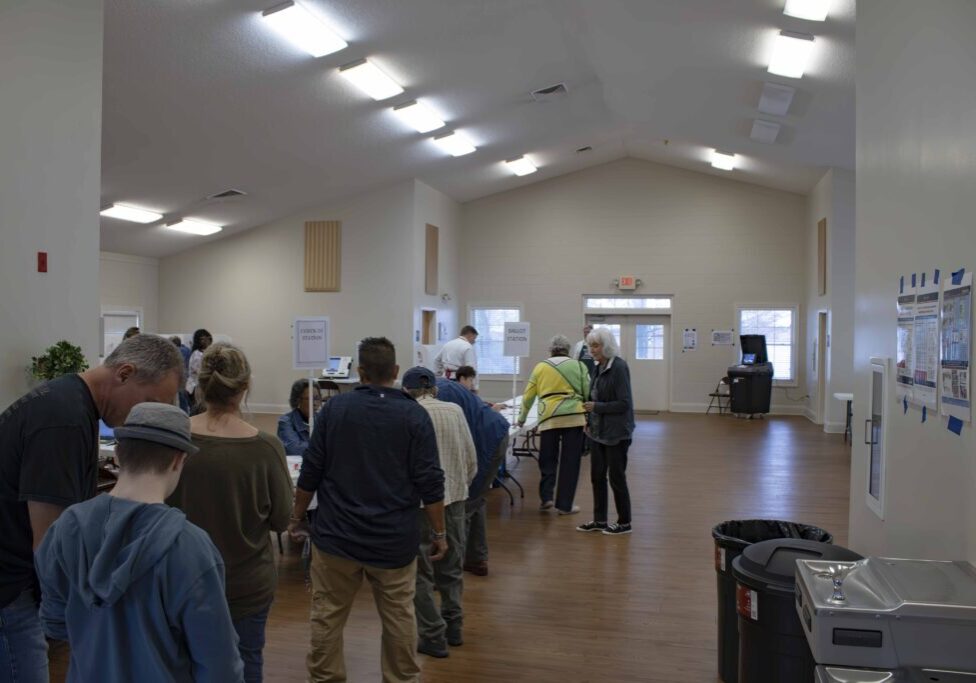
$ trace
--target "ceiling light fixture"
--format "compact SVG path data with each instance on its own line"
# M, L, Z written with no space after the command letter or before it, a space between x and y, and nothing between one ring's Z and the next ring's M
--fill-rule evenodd
M759 119L755 119L752 128L750 136L753 140L768 144L774 143L780 131L781 127L780 123L771 122Z
M363 59L340 67L340 74L366 94L375 100L383 100L403 92L403 88L375 65L364 58Z
M517 176L523 176L528 175L537 171L537 167L525 156L520 156L520 157L508 160L505 162L509 169Z
M828 4L827 0L786 0L784 14L793 17L812 21L825 22L828 12Z
M171 224L164 226L168 229L196 235L204 236L214 234L223 230L222 226L204 222L193 219L184 219L175 224Z
M339 51L347 47L347 43L335 33L313 13L301 5L289 0L289 1L264 11L262 17L266 24L296 47L310 54L314 57L319 57Z
M445 124L430 108L416 101L410 101L393 108L393 113L408 125L420 133L427 133L442 128Z
M432 138L432 141L439 146L442 150L455 157L459 157L476 151L476 147L462 134L453 131L443 135Z
M711 159L711 164L713 167L721 170L730 171L734 170L736 161L736 156L733 154L726 154L714 149Z
M150 223L160 220L163 216L162 214L137 207L120 204L113 204L112 206L101 211L100 214L104 216L143 224Z
M815 37L809 34L786 31L781 31L776 37L768 69L769 73L791 78L802 78L810 60Z
M786 115L790 107L796 91L793 87L766 82L763 87L758 105L759 111L769 114L781 116Z

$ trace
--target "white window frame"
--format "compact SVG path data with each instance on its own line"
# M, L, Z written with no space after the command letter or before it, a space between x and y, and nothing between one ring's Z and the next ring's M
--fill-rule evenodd
M627 295L611 294L583 294L583 301L584 315L671 315L674 306L673 295L653 294ZM592 298L629 300L636 299L653 299L668 300L671 304L665 308L595 308L587 306L587 301Z
M637 323L635 326L635 338L634 361L661 361L665 360L665 346L668 340L667 336L664 332L665 325L662 323ZM639 353L640 347L639 343L640 339L637 335L637 328L642 326L653 327L661 327L661 347L649 347L649 349L656 349L661 352L659 357L640 358Z
M479 337L483 333L474 322L474 310L499 309L517 309L519 312L519 322L523 321L524 311L524 306L520 303L516 303L481 302L469 304L467 308L467 324L471 325L479 330ZM478 377L481 379L497 379L510 378L513 376L508 373L483 373L480 368L482 358L479 352L478 357L479 368L478 369ZM521 378L521 365L520 358L515 357L515 375Z
M741 313L745 310L791 310L793 322L791 332L791 358L792 378L787 380L783 379L773 379L773 386L780 387L797 387L800 372L799 363L799 357L800 321L798 304L792 303L746 303L735 305L735 327L739 335L744 334L742 327ZM737 353L741 353L741 348L737 348ZM771 345L767 341L767 349Z

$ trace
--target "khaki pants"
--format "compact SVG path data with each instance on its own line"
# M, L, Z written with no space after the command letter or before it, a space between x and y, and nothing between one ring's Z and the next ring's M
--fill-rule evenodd
M313 545L311 572L313 594L311 612L311 648L307 661L311 683L338 683L347 681L343 651L343 629L364 576L372 587L375 603L383 625L381 666L383 683L420 683L420 670L416 662L417 631L413 604L416 576L416 561L398 569L384 569L373 567L323 552Z

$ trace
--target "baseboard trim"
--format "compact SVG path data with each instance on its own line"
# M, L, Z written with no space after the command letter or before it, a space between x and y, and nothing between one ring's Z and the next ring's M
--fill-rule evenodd
M819 424L817 421L816 413L810 408L806 407L803 413L806 418L810 421L815 424Z
M845 432L846 424L845 422L828 422L824 424L824 432L834 434L842 434Z
M708 407L708 403L672 403L670 412L677 413L705 413ZM771 415L780 415L803 416L807 409L803 406L794 406L790 405L772 404L770 412ZM717 409L713 407L713 412L717 413Z

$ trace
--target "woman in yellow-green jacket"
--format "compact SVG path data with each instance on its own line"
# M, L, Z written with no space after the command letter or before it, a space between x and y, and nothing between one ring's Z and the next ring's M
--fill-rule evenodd
M522 426L534 402L538 400L540 443L539 465L541 474L539 489L542 510L555 509L561 515L574 514L580 510L573 503L577 486L584 441L585 412L582 405L588 398L590 377L586 365L569 356L571 343L567 337L557 334L550 342L550 358L537 364L533 370L523 395L518 423Z

